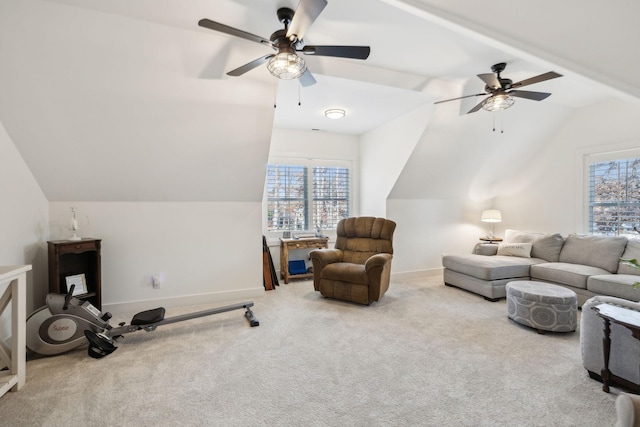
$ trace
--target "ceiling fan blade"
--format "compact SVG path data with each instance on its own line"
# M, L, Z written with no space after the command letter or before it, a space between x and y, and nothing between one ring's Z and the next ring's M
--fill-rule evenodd
M271 41L259 36L220 23L204 18L206 19L201 19L198 23L199 26L209 29L245 39L258 43L267 45L273 47L273 43Z
M303 87L313 86L316 82L316 81L311 72L307 69L306 70L299 79L300 83Z
M308 55L339 57L355 59L367 59L370 53L370 46L303 46L302 52Z
M492 73L488 73L486 74L478 74L477 76L489 87L496 89L502 88L502 86L496 75Z
M240 76L249 71L263 64L268 61L272 57L276 54L269 54L250 62L227 73L227 75L236 77Z
M479 96L485 96L488 94L484 93L479 93L481 94L476 94L464 96L456 98L449 99L435 102L434 104L438 104L451 101L467 98Z
M482 107L482 106L486 99L480 102L470 110L466 113L468 114L473 113L479 111Z
M552 79L562 77L562 75L558 73L552 71L534 77L517 82L512 84L511 87L512 88L520 87L536 83Z
M295 39L302 40L306 32L327 5L327 0L300 0L290 24L286 36L293 41L292 36L295 36Z
M545 99L551 95L551 93L538 92L528 91L514 90L510 90L512 91L507 92L508 95L516 97L523 98L531 100L540 101Z

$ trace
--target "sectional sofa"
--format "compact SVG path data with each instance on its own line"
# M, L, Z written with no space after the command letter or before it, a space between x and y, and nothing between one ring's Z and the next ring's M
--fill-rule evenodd
M457 287L479 294L491 301L506 297L505 284L514 280L536 280L559 285L577 292L579 306L595 295L612 296L635 301L640 300L640 289L634 289L633 284L640 281L640 269L633 268L620 263L620 258L633 258L640 259L640 241L624 237L581 235L574 234L564 237L558 233L551 234L506 230L504 241L498 244L478 244L471 254L445 254L442 258L444 281L446 285Z

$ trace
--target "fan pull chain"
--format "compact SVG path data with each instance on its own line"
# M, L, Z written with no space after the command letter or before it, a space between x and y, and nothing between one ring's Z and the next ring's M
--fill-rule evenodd
M274 109L277 108L277 93L278 85L276 84L274 92Z
M298 106L301 106L301 85L299 82L298 89Z

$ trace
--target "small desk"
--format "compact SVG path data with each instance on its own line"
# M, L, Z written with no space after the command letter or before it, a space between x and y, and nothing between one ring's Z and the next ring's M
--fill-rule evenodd
M609 304L602 304L591 308L604 320L603 354L604 356L604 367L601 372L601 376L603 381L603 391L608 393L612 374L609 368L609 362L611 342L610 333L610 323L613 322L623 326L630 330L634 338L640 340L640 312Z
M31 270L31 264L21 266L0 266L0 285L8 284L6 289L0 298L0 316L11 303L11 347L6 346L4 341L0 340L0 362L10 368L6 371L0 371L0 397L10 390L17 391L25 384L26 358L26 272Z
M309 238L289 239L281 238L280 253L280 272L285 284L288 284L289 278L308 278L313 276L313 273L297 274L291 275L288 268L289 260L289 250L302 249L317 249L328 248L328 237L320 237L318 238Z

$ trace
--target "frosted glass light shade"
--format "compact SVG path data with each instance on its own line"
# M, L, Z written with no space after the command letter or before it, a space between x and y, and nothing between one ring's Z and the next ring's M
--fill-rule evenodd
M482 211L481 217L481 221L484 222L494 223L501 222L502 218L501 217L501 213L499 210L493 209L488 209L490 210L486 210Z

